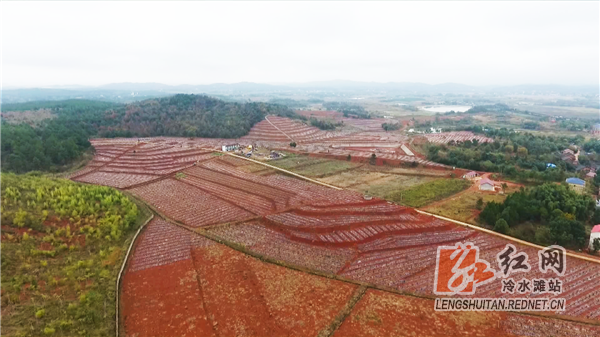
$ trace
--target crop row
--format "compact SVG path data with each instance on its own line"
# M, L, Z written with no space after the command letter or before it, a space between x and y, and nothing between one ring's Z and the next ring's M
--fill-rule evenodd
M324 212L320 215L308 216L296 214L293 210L289 212L270 215L267 218L292 229L321 232L324 230L339 229L344 228L348 229L367 226L370 223L377 223L383 226L398 226L399 222L406 225L404 226L417 225L410 220L418 220L412 215L345 215L329 216Z
M89 183L114 187L119 188L126 188L130 186L150 181L157 178L157 176L153 175L134 174L126 173L98 172L98 171L75 177L73 180L81 182Z
M185 170L184 173L201 179L246 192L258 195L271 200L275 201L285 207L285 204L288 199L294 195L294 193L280 189L275 186L271 186L236 176L219 171L197 166Z
M506 333L518 336L530 336L535 337L558 336L581 337L600 336L600 326L579 324L575 322L553 319L538 318L524 315L508 314L500 323Z
M311 144L298 144L296 149L303 152L310 153L328 155L340 157L340 158L350 156L353 158L359 158L370 159L374 153L377 159L395 161L406 162L410 163L415 162L420 165L434 167L444 167L444 165L413 156L399 154L398 152L387 149L371 148L368 149L364 148L331 148L323 145Z
M471 141L476 140L481 143L486 142L493 142L493 139L484 136L476 135L471 132L467 131L461 131L457 132L453 132L430 134L425 135L429 142L436 143L441 143L446 144L452 141L457 142L463 142L468 140Z
M272 229L265 225L260 221L251 221L242 225L212 227L208 230L214 234L225 239L239 243L260 254L263 254L272 258L294 264L326 272L334 273L341 269L352 257L355 253L355 250L348 248L334 248L320 247L308 244L292 241L282 233Z
M188 174L180 180L201 190L206 193L217 197L220 199L225 200L233 205L236 205L254 214L259 215L267 214L275 211L278 206L273 199L264 197L260 195L254 194L226 186L222 184L200 179ZM280 199L280 207L284 207L286 201Z
M281 175L272 175L266 176L249 175L248 173L227 165L214 161L209 161L201 164L200 167L203 167L237 177L246 179L250 176L252 177L252 181L258 184L269 186L285 191L293 195L289 201L289 206L298 206L304 203L324 203L328 204L335 203L342 203L352 201L359 201L363 200L361 196L351 191L340 191L332 193L331 189L294 178Z
M131 272L164 265L191 258L190 251L190 237L189 232L174 225L170 224L156 216L147 226L140 238L128 270Z
M180 221L191 227L198 227L207 225L239 220L251 217L253 214L235 205L214 196L190 185L174 179L167 179L134 188L130 191L137 195L155 207L161 212L173 219Z
M313 117L317 118L322 117L333 119L340 119L344 116L341 112L335 111L296 111L296 113L306 117L308 118Z

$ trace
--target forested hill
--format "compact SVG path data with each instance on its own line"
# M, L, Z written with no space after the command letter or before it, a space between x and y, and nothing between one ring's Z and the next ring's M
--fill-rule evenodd
M263 103L243 103L227 102L206 96L190 95L175 95L175 96L143 101L114 109L109 118L116 118L119 122L116 126L109 125L101 127L99 134L105 136L175 136L221 138L237 138L245 135L249 132L253 125L262 120L266 115L271 114L295 118L296 114L286 106Z
M7 123L6 119L2 117L2 138L1 149L2 171L26 172L34 170L47 171L59 171L67 168L81 157L91 146L87 138L94 137L127 137L172 136L223 138L237 138L247 134L253 125L263 119L267 114L271 114L295 118L302 118L285 106L265 103L242 103L228 102L202 95L181 95L147 100L126 105L112 103L82 100L76 100L45 102L33 102L18 104L7 104L2 106L2 114L12 111L33 111L43 109L52 113L56 118L42 120L34 125Z

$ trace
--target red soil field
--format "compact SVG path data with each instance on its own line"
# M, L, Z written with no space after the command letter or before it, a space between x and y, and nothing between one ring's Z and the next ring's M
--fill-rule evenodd
M72 179L127 189L167 216L193 228L228 223L234 224L206 227L208 232L224 240L242 244L250 251L272 259L352 280L432 297L436 249L439 245L471 241L480 248L481 257L496 267L495 256L509 241L414 212L411 208L390 204L380 199L364 200L362 195L349 191L338 191L279 174L262 176L244 171L247 161L227 156L213 156L210 149L236 140L217 140L170 138L116 139L91 141L97 150L96 158L84 169L72 175ZM128 335L275 335L314 335L330 324L356 289L355 285L319 277L264 263L158 219L151 222L140 238L129 264L123 283L123 312L125 329ZM391 300L386 292L373 296L369 290L336 334L350 334L355 328L359 335L402 334L403 326L422 335L451 335L463 326L472 336L478 332L465 324L485 323L489 333L541 336L553 326L559 331L594 332L561 320L510 314L484 314L434 313L430 299L426 306L411 302L406 320L402 320L397 308L406 308L407 299ZM334 155L344 158L347 153L367 161L372 152L360 147L328 147L347 143L402 144L400 136L378 132L363 132L355 137L311 130L282 118L269 117L271 124L263 126L309 139L323 139L310 143L299 143L297 150L309 149L314 156ZM600 289L595 276L600 275L600 265L568 257L562 297L567 299L567 310L561 314L578 319L600 320ZM428 162L418 156L407 156L394 152L377 152L377 161L413 161L444 169L442 165ZM496 280L477 289L476 297L516 297L501 293L500 281ZM517 250L527 252L533 269L526 277L550 277L537 272L537 250L516 243ZM419 322L423 317L431 317L450 329L426 330L436 325ZM362 303L372 296L381 297L373 303L390 305L376 308ZM370 311L380 311L381 324L369 318ZM345 328L351 323L355 315L357 327Z
M249 249L272 258L305 267L336 274L355 280L425 295L432 297L437 246L452 245L457 242L472 242L481 249L481 257L497 267L495 257L510 241L462 227L414 212L408 208L389 204L381 200L374 200L323 206L317 203L266 216L258 220L253 220L247 223L210 229L212 233L227 240L244 244ZM568 303L566 310L560 314L589 319L597 319L600 312L600 290L593 275L600 275L600 265L568 257L567 261L568 269L562 280L565 285L562 294L555 296L567 299ZM477 289L477 297L516 297L520 294L504 294L500 292L502 282L498 279ZM535 268L526 276L530 278L546 278L535 267L538 263L537 249L517 244L519 250L527 253L530 257L530 264ZM554 294L532 295L532 297L554 297Z
M500 312L437 312L433 310L434 301L425 299L403 296L376 290L368 290L334 335L335 337L354 336L450 336L574 336L581 337L599 336L600 332L600 327L564 321Z
M261 262L222 245L212 245L206 247L194 249L192 253L207 310L218 324L216 328L220 336L237 336L241 335L262 336L313 336L330 323L349 299L357 286L308 274Z
M480 143L489 142L493 142L493 139L483 136L475 134L469 131L460 131L458 132L448 132L432 134L427 134L423 135L428 139L429 142L436 143L441 143L446 144L452 141L457 142L463 142L468 140L472 141L477 139Z
M304 116L308 118L312 117L317 118L319 118L340 119L343 117L343 113L336 111L305 111L297 110L296 113L300 115Z
M301 336L314 335L329 325L356 290L355 285L309 274L266 263L182 229L158 219L151 222L141 236L123 280L122 297L122 311L127 336L283 336Z
M189 232L176 227L156 218L148 224L138 242L127 270L122 281L122 315L127 336L200 336L211 336L215 335L204 308L190 252L191 247Z
M175 220L180 221L191 227L196 227L244 219L254 216L254 214L228 201L210 194L198 188L176 179L170 178L150 184L141 186L131 189L131 192L155 207L158 211Z

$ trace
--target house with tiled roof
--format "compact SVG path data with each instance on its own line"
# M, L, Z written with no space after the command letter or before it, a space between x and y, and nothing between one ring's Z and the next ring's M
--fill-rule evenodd
M462 176L463 179L473 179L479 177L480 175L479 173L474 171L470 171Z
M495 191L495 184L492 180L485 178L484 178L479 181L479 190L486 191Z

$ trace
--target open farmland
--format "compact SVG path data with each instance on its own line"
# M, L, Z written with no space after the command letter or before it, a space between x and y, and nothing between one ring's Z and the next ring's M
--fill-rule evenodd
M158 219L148 226L136 246L123 283L123 305L124 329L128 335L200 334L213 335L316 334L330 327L347 305L356 305L355 310L371 295L360 291L359 284L388 291L414 293L430 303L427 314L433 314L431 299L437 246L471 241L481 248L483 259L494 262L497 254L511 241L421 214L409 207L400 206L378 198L366 201L361 194L347 190L337 190L280 174L275 169L268 169L268 174L261 174L260 165L239 158L210 153L215 143L203 143L203 139L149 139L128 141L116 139L93 141L101 145L97 155L109 159L95 161L72 177L77 180L96 172L111 174L128 174L129 170L139 170L145 160L158 160L157 165L184 159L179 169L155 175L153 179L122 187L145 201L161 214L189 229ZM592 276L600 273L600 265L569 257L567 273L562 278L566 286L561 296L567 299L567 310L559 314L574 320L600 320L599 291ZM416 188L422 184L443 180L452 171L425 169L422 176L408 176L409 168L375 166L367 164L321 178L327 181L344 183L347 172L360 172L363 184L377 183L367 180L381 174L382 185L399 177ZM524 334L522 323L529 319L517 314L510 324L493 315L485 315L505 335ZM291 157L278 162L290 169L324 165L330 160L304 156ZM513 297L517 295L500 293L500 280L479 287L477 297ZM102 169L125 157L141 165L124 168L124 172L116 173ZM307 295L322 290L330 296L325 309L315 309L318 296ZM537 250L515 243L519 251L527 251L532 265L537 265ZM472 314L440 315L440 322L455 319L470 319ZM388 307L389 315L379 315L383 325L397 315L394 307ZM544 318L531 336L542 336L548 318ZM138 149L150 149L161 147L156 159ZM338 281L283 268L288 267L328 276ZM351 313L335 333L347 333L344 324L350 324ZM570 323L576 325L579 332L594 331L579 323ZM401 302L406 301L400 294L383 292ZM288 307L303 316L292 321ZM272 265L250 258L247 253L278 265ZM294 302L301 292L311 299ZM201 157L187 162L188 154ZM413 330L411 321L406 320L405 327ZM413 185L406 177L418 179ZM541 277L538 272L532 271L532 276ZM226 315L232 310L239 315ZM108 178L104 184L114 184ZM257 306L245 310L251 303ZM306 278L299 284L294 280ZM313 313L325 312L322 317Z
M124 188L154 180L158 176L172 173L191 165L195 162L210 159L214 150L220 150L222 145L235 144L251 144L268 149L345 160L350 156L352 162L369 162L375 154L375 165L390 165L411 164L443 170L450 169L444 165L427 160L411 146L411 138L398 132L384 132L380 125L390 120L364 120L349 118L347 122L369 127L349 131L345 126L341 130L323 131L299 121L270 115L266 119L256 124L246 136L236 139L187 138L162 137L129 139L122 138L110 139L97 139L91 141L96 153L92 161L85 169L73 174L69 177L78 181ZM298 144L294 149L289 146L291 142ZM470 136L455 136L457 140ZM435 143L437 138L430 140Z
M471 141L476 140L481 143L488 142L492 142L493 139L484 136L476 135L469 131L460 131L458 132L449 132L430 134L425 134L425 136L429 142L434 143L446 144L452 142L460 142Z
M529 317L512 313L488 312L434 312L431 308L431 301L412 297L399 296L377 290L369 290L363 297L333 336L337 337L354 336L374 337L379 336L571 336L575 337L594 336L600 334L600 327L584 327L572 322L558 322L550 319L534 317Z
M343 118L343 113L336 111L315 111L306 110L302 111L294 111L298 114L308 118L312 117L317 118L321 118L339 120Z
M316 276L265 263L158 219L152 221L139 241L123 282L123 297L124 329L127 335L152 336L162 335L219 336L300 336L315 335L330 323L357 289L356 285Z

